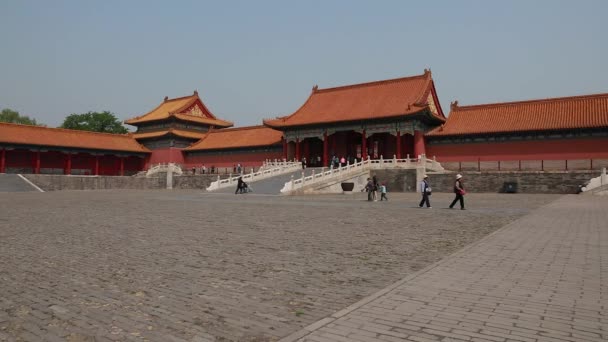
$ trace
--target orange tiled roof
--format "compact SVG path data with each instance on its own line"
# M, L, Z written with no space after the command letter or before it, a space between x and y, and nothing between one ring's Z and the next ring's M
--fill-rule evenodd
M0 123L0 143L42 146L67 147L109 151L117 151L140 152L147 153L151 151L141 145L128 134L115 134L53 128L5 123Z
M164 120L171 117L175 117L181 120L211 125L218 127L229 127L234 124L228 121L217 119L209 110L200 99L196 90L193 95L172 99L165 98L161 104L149 113L125 121L126 124L135 125L146 122Z
M499 133L572 129L585 128L608 128L608 94L591 95L502 103L466 106L458 106L457 101L452 104L451 111L447 121L444 125L436 128L428 133L427 136L441 136L490 133Z
M437 99L430 70L425 70L424 74L416 76L324 89L319 89L315 86L311 94L307 100L296 112L291 115L274 119L264 120L264 124L270 127L283 127L335 122L374 119L401 116L417 113L430 108L434 118L444 122L445 118Z
M136 139L144 139L149 138L160 137L165 135L172 134L181 137L195 139L200 139L205 136L206 132L197 132L184 130L174 129L172 128L167 130L161 131L152 132L138 133L132 133L132 136Z
M281 143L282 132L262 126L249 126L245 127L224 129L210 131L205 137L191 146L185 149L189 151L202 150L222 149L246 147L266 146Z

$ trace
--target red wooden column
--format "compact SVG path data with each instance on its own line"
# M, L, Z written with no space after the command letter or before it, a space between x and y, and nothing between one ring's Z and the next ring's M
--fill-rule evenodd
M367 141L366 132L364 129L362 132L362 158L363 160L367 159Z
M149 161L150 157L149 153L148 155L145 156L141 158L140 166L140 170L138 171L142 171L146 170L146 167Z
M300 151L300 143L299 138L296 138L295 147L295 157L296 161L300 161L301 160Z
M3 148L0 153L0 173L5 173L6 163L6 149Z
M35 174L39 174L40 172L40 151L36 151L35 154L35 163L34 172Z
M329 162L328 149L329 145L327 132L324 132L323 137L323 167L327 167Z
M286 160L287 160L288 144L285 138L286 137L282 137L282 149L283 159Z
M120 161L120 176L124 176L124 157L119 157Z
M401 136L400 131L397 131L396 140L396 157L397 159L401 159L402 157L402 149Z
M425 154L425 146L423 132L415 129L414 134L414 154L416 159L420 155Z
M99 175L99 156L97 155L95 155L95 160L94 171L94 175Z
M71 153L67 153L66 156L66 166L64 172L64 174L69 175L71 175L72 164Z

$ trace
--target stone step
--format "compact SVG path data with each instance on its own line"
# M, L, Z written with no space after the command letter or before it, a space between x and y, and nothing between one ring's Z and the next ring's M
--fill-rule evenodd
M316 173L321 172L321 168L308 168L304 170L300 170L289 173L283 174L253 182L248 182L248 183L255 194L280 195L280 191L283 187L286 182L290 181L292 176L296 179L302 177L302 171L304 171L306 176L311 175L314 169ZM234 193L236 189L236 183L231 187L230 187L214 191L216 193Z

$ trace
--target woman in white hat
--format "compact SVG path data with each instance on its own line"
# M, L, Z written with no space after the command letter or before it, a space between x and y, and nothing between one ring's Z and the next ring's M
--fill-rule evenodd
M460 204L461 210L465 210L464 203L464 196L466 193L462 181L463 176L461 174L457 174L456 176L456 180L454 184L454 192L456 195L455 199L453 201L449 207L451 210L457 202L460 201Z
M428 179L428 175L425 174L423 177L423 181L420 184L420 188L422 195L422 199L418 206L422 209L425 202L427 208L431 208L429 197L431 194L431 188Z

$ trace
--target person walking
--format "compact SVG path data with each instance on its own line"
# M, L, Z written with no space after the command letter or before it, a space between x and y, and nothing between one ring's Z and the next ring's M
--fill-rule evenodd
M379 186L376 174L374 174L372 178L373 188L373 200L375 201L379 200L377 198L377 191L379 190Z
M386 184L383 182L380 187L380 191L381 195L380 201L386 200L387 202L388 200L388 199L386 195L387 191Z
M426 207L430 209L431 207L429 198L432 192L428 178L428 175L425 174L423 177L423 181L420 184L420 188L422 196L422 198L419 204L419 206L421 209L426 202Z
M364 189L367 193L367 201L373 201L373 183L371 179L372 178L367 178L367 182L365 188L360 191L364 191Z
M452 203L450 204L449 208L452 209L457 202L460 201L460 204L461 210L465 210L464 200L464 196L466 193L462 180L463 176L461 174L457 174L456 176L456 180L454 184L454 192L456 196Z
M237 187L235 193L235 194L240 193L242 194L243 193L244 185L244 180L243 182L242 177L239 177L237 181Z

